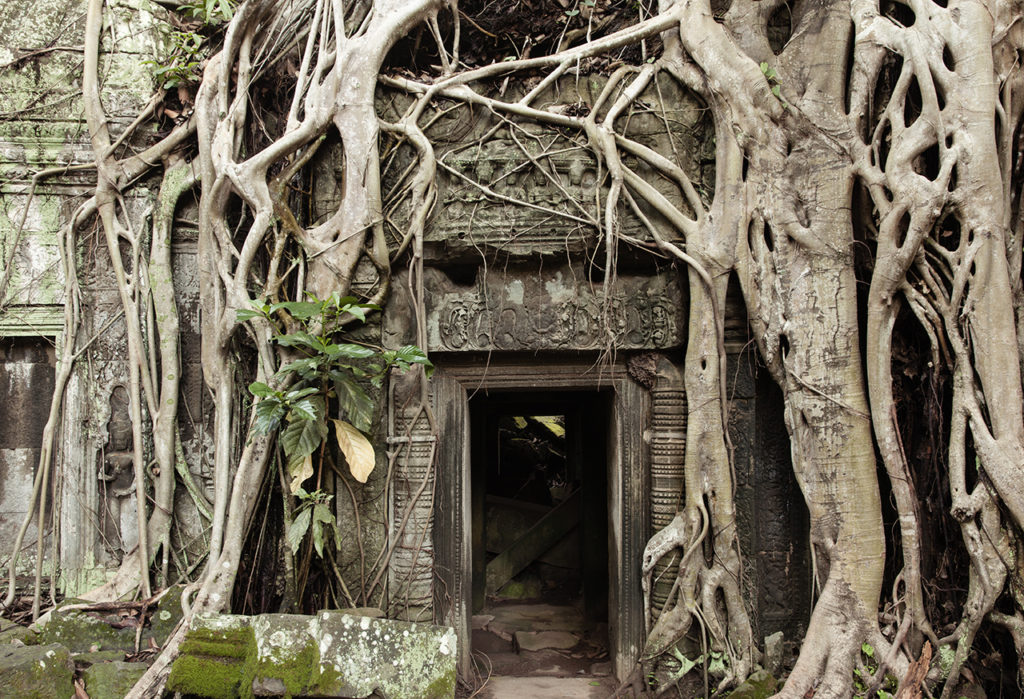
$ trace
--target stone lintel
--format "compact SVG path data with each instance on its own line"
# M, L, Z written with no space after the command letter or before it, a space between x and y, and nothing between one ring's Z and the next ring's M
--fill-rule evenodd
M496 272L481 269L472 283L463 286L438 269L426 269L424 279L429 351L567 351L615 349L665 349L683 346L686 333L686 295L680 275L667 270L660 274L620 274L610 289L610 298L605 300L602 282L591 281L581 271L567 266L554 267L525 266ZM385 312L383 335L386 346L398 347L414 341L404 272L394 282L395 297Z

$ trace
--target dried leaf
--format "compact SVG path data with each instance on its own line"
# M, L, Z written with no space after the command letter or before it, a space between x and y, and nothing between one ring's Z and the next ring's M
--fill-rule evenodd
M338 419L333 419L338 444L349 465L350 471L355 479L364 484L375 465L375 455L372 445L362 433L349 423Z
M293 495L301 488L301 484L314 473L312 456L311 454L304 457L301 462L297 461L289 464L290 474L293 477L290 485L290 490Z

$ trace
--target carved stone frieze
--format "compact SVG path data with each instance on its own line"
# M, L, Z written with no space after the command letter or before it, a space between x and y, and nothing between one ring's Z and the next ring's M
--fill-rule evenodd
M589 350L610 347L621 349L659 349L681 346L685 336L685 293L674 271L656 275L619 276L605 301L601 285L590 282L567 266L546 270L537 267L490 273L480 272L476 283L467 287L455 283L437 269L425 275L425 294L429 351ZM384 343L394 347L414 340L405 305L395 298L385 314ZM405 289L401 279L393 287Z

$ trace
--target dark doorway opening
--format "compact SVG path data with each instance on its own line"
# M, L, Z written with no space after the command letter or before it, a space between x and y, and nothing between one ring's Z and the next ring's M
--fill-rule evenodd
M525 674L531 660L550 663L544 653L558 653L564 665L576 665L580 670L608 659L609 567L609 433L612 392L595 390L480 393L469 400L472 438L472 575L473 650L489 654L495 674Z

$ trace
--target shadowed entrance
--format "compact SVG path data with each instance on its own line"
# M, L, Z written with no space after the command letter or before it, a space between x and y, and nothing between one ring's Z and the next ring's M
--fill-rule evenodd
M571 673L589 668L592 663L607 660L608 634L608 457L610 392L596 390L480 393L469 401L472 427L472 531L474 651L490 654L495 671L529 672L531 663L550 664L552 658ZM545 651L558 651L558 655L544 658Z

